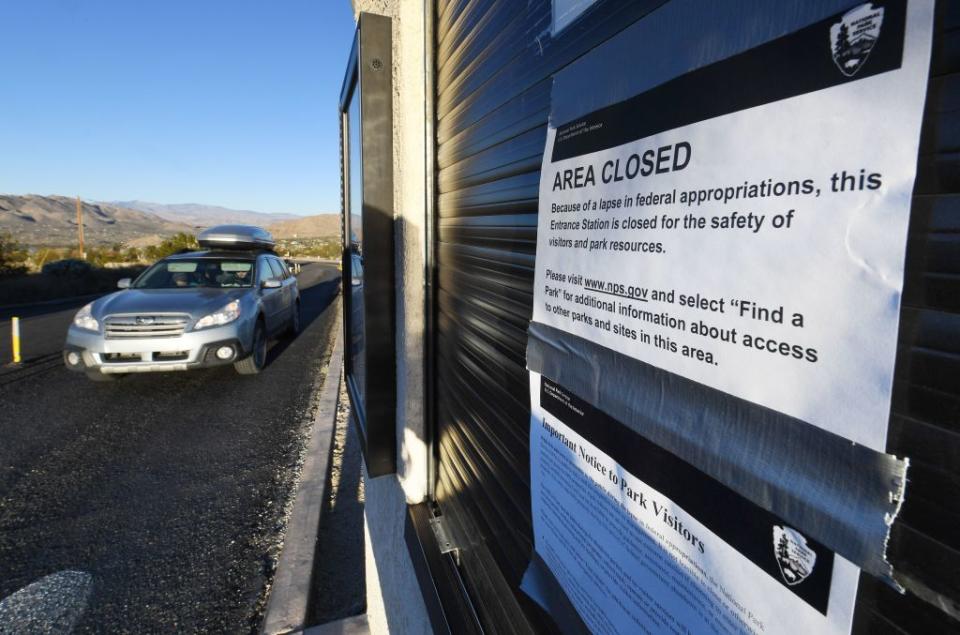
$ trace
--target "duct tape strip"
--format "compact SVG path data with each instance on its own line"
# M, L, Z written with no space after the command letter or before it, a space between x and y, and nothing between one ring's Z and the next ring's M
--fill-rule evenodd
M854 443L800 420L694 382L541 323L530 322L526 365L617 419L626 426L794 526L863 569L902 590L893 578L893 567L885 558L891 525L903 502L908 462Z

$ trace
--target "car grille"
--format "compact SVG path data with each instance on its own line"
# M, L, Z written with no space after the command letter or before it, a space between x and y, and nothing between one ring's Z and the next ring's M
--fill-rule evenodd
M183 333L189 321L189 317L182 315L127 315L107 317L104 322L104 332L107 339L176 337Z
M145 360L144 354L140 353L100 353L101 361L105 364L113 364L138 363ZM189 355L189 351L156 351L149 355L146 359L155 362L160 362L183 361L188 359Z

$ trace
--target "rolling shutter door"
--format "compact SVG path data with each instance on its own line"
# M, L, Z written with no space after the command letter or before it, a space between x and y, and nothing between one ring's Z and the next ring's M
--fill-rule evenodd
M898 351L887 452L911 458L906 500L892 532L887 555L911 592L902 596L870 576L862 576L854 625L857 632L923 633L960 631L960 623L916 596L923 593L930 602L952 605L953 615L960 615L960 3L948 0L937 2L930 78L924 117L908 243Z
M438 468L436 501L460 550L460 571L484 626L489 632L520 632L547 627L518 587L532 550L529 479L529 391L525 364L526 328L531 315L540 163L545 141L552 74L660 5L662 1L604 2L554 40L550 35L550 0L439 0L436 12L436 290L435 380ZM960 155L960 2L939 3L933 67L908 252L908 265L889 452L914 459L907 501L890 546L892 562L935 597L960 597L960 482L957 475L960 435L960 193ZM913 595L901 596L871 578L863 577L855 626L859 631L924 632L958 627L944 613Z

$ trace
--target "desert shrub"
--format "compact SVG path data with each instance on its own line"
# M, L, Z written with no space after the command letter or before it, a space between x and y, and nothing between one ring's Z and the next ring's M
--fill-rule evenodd
M144 270L143 266L112 268L96 268L82 261L72 260L73 264L64 265L64 260L46 264L45 269L52 264L55 273L37 273L0 279L0 306L24 304L115 291L117 282L121 278L134 278ZM78 273L85 267L87 273Z
M0 233L0 277L6 277L25 274L27 270L27 266L28 252L8 233Z

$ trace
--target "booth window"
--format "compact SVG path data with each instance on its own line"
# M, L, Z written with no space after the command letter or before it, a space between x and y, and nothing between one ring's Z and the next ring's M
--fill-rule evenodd
M341 91L340 110L342 177L343 301L344 340L346 344L345 375L352 413L370 477L396 472L395 415L395 350L393 201L391 27L389 18L361 12Z

